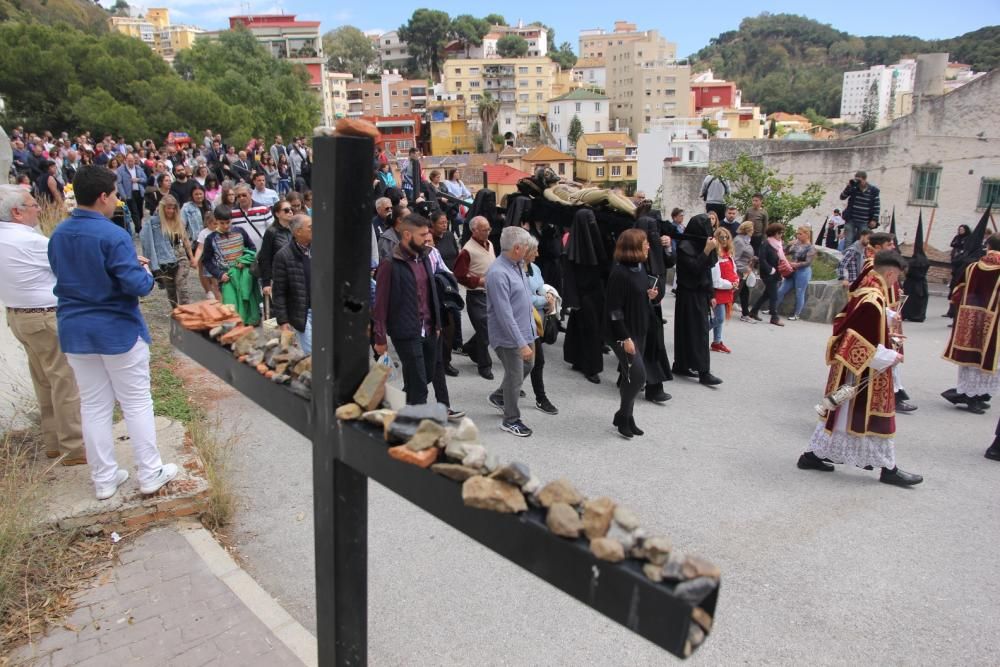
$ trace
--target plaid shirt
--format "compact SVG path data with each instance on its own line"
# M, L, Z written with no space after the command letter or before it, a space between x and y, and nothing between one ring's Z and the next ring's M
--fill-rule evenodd
M857 278L863 266L865 255L861 247L859 242L855 242L846 249L842 259L838 265L837 270L838 277L841 281L847 280L853 283Z

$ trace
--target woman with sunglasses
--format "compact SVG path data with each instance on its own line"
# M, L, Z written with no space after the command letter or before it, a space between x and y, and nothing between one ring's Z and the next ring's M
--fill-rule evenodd
M272 268L274 257L283 248L292 241L292 234L290 228L291 221L295 214L291 205L287 200L281 199L271 208L275 220L265 231L257 257L263 296L271 297L272 290Z

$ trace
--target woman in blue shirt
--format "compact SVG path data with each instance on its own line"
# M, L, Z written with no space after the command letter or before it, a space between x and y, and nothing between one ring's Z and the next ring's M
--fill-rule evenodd
M116 175L101 166L81 166L73 180L77 208L55 229L48 247L49 262L56 277L57 316L59 341L79 385L81 418L88 463L98 500L110 499L130 475L116 464L112 424L115 401L121 405L137 466L140 492L151 495L178 475L176 464L163 464L158 451L150 385L149 364L150 334L139 309L139 297L149 295L154 282L145 258L137 257L130 233L110 222L117 203Z
M197 231L193 230L193 224L187 224L181 215L177 200L171 195L165 195L162 199L157 212L142 229L139 234L143 252L149 261L149 267L161 288L166 289L171 308L191 302L187 281L190 265L194 259L191 244L192 232L197 239Z

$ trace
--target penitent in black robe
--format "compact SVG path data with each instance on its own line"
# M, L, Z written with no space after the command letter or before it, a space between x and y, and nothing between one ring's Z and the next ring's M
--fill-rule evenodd
M599 374L603 369L603 352L602 325L604 310L604 283L602 272L607 261L594 212L584 208L575 214L567 246L563 273L564 305L570 312L564 343L564 359L574 369L588 376Z
M676 262L677 280L677 291L674 322L674 371L690 370L700 373L710 372L709 329L710 301L714 295L710 270L717 260L715 251L707 255L703 252L706 239L712 235L710 222L705 214L692 217L684 231L688 238L679 243Z
M647 274L658 279L658 294L652 303L653 307L649 309L650 321L642 352L646 373L646 384L662 390L662 383L673 380L668 353L665 344L663 316L661 303L666 292L666 271L674 265L674 257L664 252L660 239L662 233L659 221L652 217L642 216L633 227L646 231L650 246L649 255L646 265Z
M929 262L924 251L922 213L918 221L914 247L913 256L909 261L903 287L903 291L907 298L902 310L902 316L904 320L914 322L925 322L928 299L928 292L927 275L929 267Z

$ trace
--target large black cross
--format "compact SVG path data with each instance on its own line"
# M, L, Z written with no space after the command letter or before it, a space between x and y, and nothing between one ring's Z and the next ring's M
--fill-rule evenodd
M367 665L367 635L368 477L475 540L604 615L677 656L684 657L695 605L674 595L671 585L649 581L635 560L611 563L596 559L584 538L569 541L547 530L544 511L535 507L519 515L500 514L464 506L460 484L430 471L390 458L381 428L362 422L340 422L334 418L335 407L349 401L369 370L370 228L373 141L365 137L315 137L312 271L313 376L311 402L238 362L231 352L205 336L172 324L171 341L183 352L312 441L315 536L316 617L319 665ZM696 605L714 617L718 588Z

